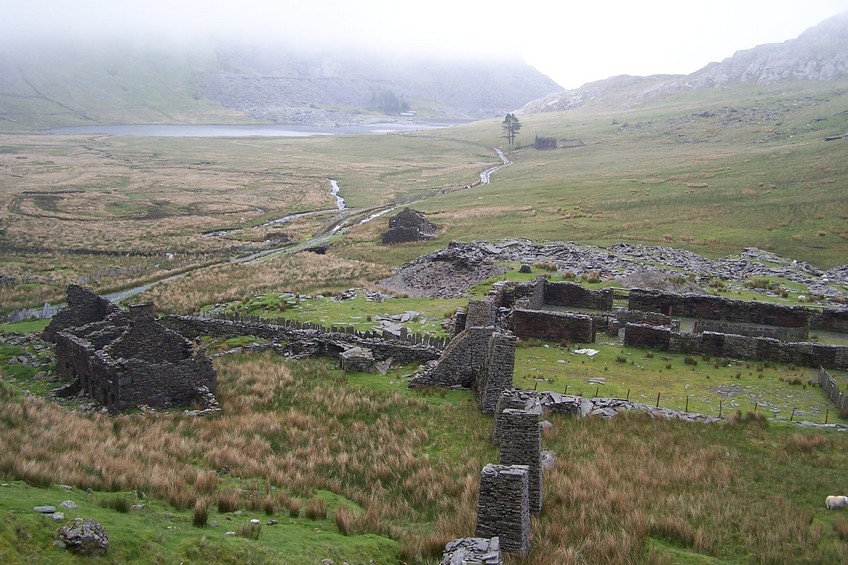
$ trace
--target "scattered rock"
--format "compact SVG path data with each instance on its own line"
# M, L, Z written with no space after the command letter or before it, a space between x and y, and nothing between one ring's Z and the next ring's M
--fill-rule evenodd
M73 509L77 508L77 504L74 501L70 500L65 500L59 505L62 507L68 509Z
M519 267L519 272L524 274L528 274L532 272L532 269L530 265L526 263L524 263Z
M68 550L76 554L86 556L97 556L102 555L107 551L109 538L104 528L96 521L84 518L76 518L58 530L56 536L63 543Z
M55 506L36 506L32 508L36 512L44 514L51 514L57 511Z

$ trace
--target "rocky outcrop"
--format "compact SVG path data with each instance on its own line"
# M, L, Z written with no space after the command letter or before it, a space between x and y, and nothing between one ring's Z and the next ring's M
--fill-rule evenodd
M205 96L225 107L245 112L254 118L281 122L343 125L362 121L362 109L397 113L405 109L405 100L429 101L408 105L410 110L434 110L434 114L450 118L484 118L500 116L538 97L561 89L556 83L519 59L490 61L427 60L351 50L318 54L291 47L270 45L263 48L242 49L232 48L218 50L218 70L205 76ZM386 98L397 103L386 106ZM477 86L471 90L465 86L471 83ZM336 108L346 108L354 111L340 111Z
M400 212L389 219L389 230L383 234L381 243L386 244L391 244L429 240L435 238L438 230L438 227L427 220L426 216L420 212L409 208L405 208Z
M76 518L59 529L56 533L57 540L64 548L78 555L90 557L103 555L107 551L109 543L109 537L102 525L92 519Z

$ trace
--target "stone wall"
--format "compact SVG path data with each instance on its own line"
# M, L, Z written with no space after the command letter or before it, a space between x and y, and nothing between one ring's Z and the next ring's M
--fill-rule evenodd
M499 461L501 465L526 465L529 471L528 480L530 514L539 515L542 507L541 433L539 424L540 420L539 412L507 408L499 416L499 438L500 456Z
M77 384L79 389L111 410L122 410L142 405L157 407L187 406L195 402L204 402L216 389L216 375L209 357L195 350L188 340L160 324L154 319L151 305L131 307L128 317L117 307L84 289L69 289L69 307L64 311L65 315L47 335L55 340L57 374ZM84 323L80 326L72 326L73 323Z
M501 394L496 407L493 428L492 441L497 446L501 446L502 431L501 433L502 423L500 416L505 409L514 409L541 413L542 409L538 393L531 391L525 391L514 389L505 389Z
M526 555L530 550L529 468L525 465L498 465L488 464L482 469L478 504L475 536L485 538L499 537L501 549L508 552Z
M205 335L222 338L250 335L271 341L300 342L321 354L338 358L342 352L354 347L361 347L370 350L375 361L383 361L390 359L403 365L415 362L424 362L437 359L442 351L439 347L425 343L410 343L399 340L379 337L366 337L359 334L352 334L314 329L303 329L296 325L290 326L253 322L240 322L228 320L202 318L190 316L164 316L160 322L182 335L193 338Z
M503 391L512 389L515 358L515 348L516 340L515 336L496 332L492 334L488 344L486 355L482 369L478 375L474 386L480 410L485 414L494 414L498 403Z
M820 368L818 375L818 383L824 394L833 402L836 407L843 415L848 413L848 396L839 387L836 381L828 374L826 370Z
M769 337L783 341L799 341L806 340L809 335L809 330L807 326L799 327L788 327L766 326L718 320L712 320L700 319L695 322L693 333L700 333L707 331L755 337Z
M628 324L625 329L624 345L685 354L703 354L718 357L771 361L802 366L841 369L848 369L848 346L842 346L803 342L785 342L766 337L755 337L713 332L704 332L700 334L681 334L668 328L650 326L643 324Z
M435 386L446 387L453 387L458 386L468 388L472 386L483 368L489 348L489 344L495 329L491 327L471 327L463 331L452 340L439 358L436 366L411 379L409 387Z
M469 300L466 312L466 319L465 328L495 326L495 309L493 301L489 299L483 299L481 300Z
M654 349L660 351L668 351L672 332L671 327L655 326L642 323L636 324L628 324L625 326L624 339L624 344L628 346Z
M810 316L810 329L822 331L827 331L848 334L848 308L840 309L825 309L820 312L816 311L811 311Z
M534 310L543 310L545 306L545 289L547 281L546 277L539 277L535 280L532 293L527 298L527 303L526 308Z
M121 309L106 299L99 296L93 292L77 285L68 285L66 290L67 296L67 307L55 314L42 335L43 339L55 343L57 334L61 331L71 328L81 327L92 322L103 320L110 315L123 315Z
M752 324L785 327L805 327L809 325L809 311L805 308L761 302L751 302L724 298L710 295L678 294L654 290L630 289L628 309L662 313L669 316L719 320Z
M610 289L593 290L584 288L581 284L569 282L552 282L544 280L543 286L544 292L544 305L580 308L608 311L613 309L614 291Z
M561 340L576 343L593 343L595 339L595 331L592 319L589 315L561 312L554 312L516 308L513 312L513 333L520 338L535 338L559 341Z

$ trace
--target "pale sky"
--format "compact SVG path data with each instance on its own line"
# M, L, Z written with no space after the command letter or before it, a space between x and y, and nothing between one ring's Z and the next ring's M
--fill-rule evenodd
M590 0L581 3L569 1L425 0L412 3L397 0L0 0L0 40L70 35L85 37L132 37L159 42L165 37L187 43L234 38L247 42L283 39L313 45L365 45L392 52L426 52L443 56L516 54L567 89L586 83L616 75L687 74L755 45L787 41L831 16L848 10L848 0L714 0L696 3L683 0Z

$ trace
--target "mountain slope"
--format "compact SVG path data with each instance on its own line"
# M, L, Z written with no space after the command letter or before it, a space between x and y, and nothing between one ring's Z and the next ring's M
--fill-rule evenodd
M390 113L409 108L420 117L465 119L496 116L561 87L522 61L434 61L361 53L315 53L276 46L259 48L207 46L187 48L149 45L79 43L46 45L22 45L0 48L0 131L36 130L65 125L132 123L227 123L256 120L295 123L339 124L386 119L385 100L397 100Z
M712 63L689 75L657 75L645 77L619 76L587 84L579 88L551 94L525 105L521 112L530 113L571 110L592 101L600 101L617 108L625 108L642 103L646 100L666 96L675 92L705 88L725 87L740 84L768 85L786 81L822 81L848 78L848 11L833 17L806 31L797 38L778 44L767 44L739 52L719 63Z

